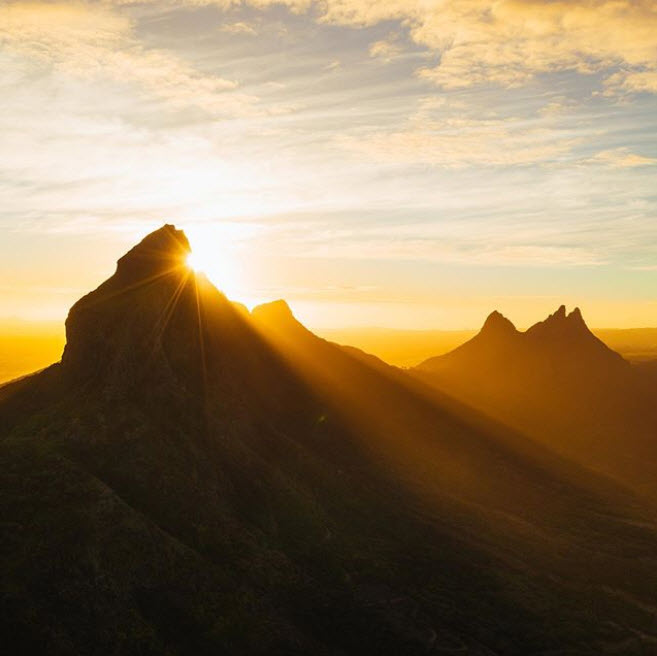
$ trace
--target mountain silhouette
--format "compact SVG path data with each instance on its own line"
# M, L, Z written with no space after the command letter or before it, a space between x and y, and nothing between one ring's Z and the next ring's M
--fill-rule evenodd
M513 323L497 311L493 311L487 318L481 330L481 333L492 338L496 337L502 339L508 336L512 336L517 334L517 331Z
M585 465L615 477L638 490L652 494L657 467L653 456L657 422L652 400L653 382L606 345L589 330L578 307L568 314L564 305L546 319L521 332L495 311L490 315L479 333L467 342L449 353L426 360L413 370L416 375L440 389L533 437Z
M551 357L560 359L562 364L566 365L569 357L572 357L574 364L579 367L584 364L594 367L600 367L612 370L628 370L627 362L617 353L608 347L590 331L584 320L579 308L575 308L571 313L567 314L565 306L561 305L556 312L550 315L547 319L532 326L526 331L525 339L535 352L541 349L551 354Z
M653 641L657 580L657 532L649 506L615 482L573 462L366 353L319 338L301 324L282 300L246 312L184 264L190 247L182 232L164 225L120 259L113 276L74 305L66 322L67 344L61 361L44 371L0 388L1 629L8 653L89 654L518 654L648 654ZM499 315L487 322L486 333L501 343L518 332Z

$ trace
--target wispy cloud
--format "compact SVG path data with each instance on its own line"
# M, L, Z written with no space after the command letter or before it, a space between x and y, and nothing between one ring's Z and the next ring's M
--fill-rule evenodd
M342 147L381 162L420 163L448 167L530 165L553 161L570 152L581 139L563 130L559 130L536 120L530 121L513 117L503 118L473 118L462 103L446 105L445 99L421 99L417 110L409 119L404 129L377 131L363 135L338 136L337 141Z
M256 36L257 32L256 28L252 25L243 21L239 21L237 22L229 23L225 23L220 26L220 31L233 34L241 35L245 35Z
M657 246L654 166L657 162L655 5L649 1L598 0L576 3L563 0L281 0L0 0L0 230L26 238L104 240L141 234L164 220L190 226L234 222L255 227L239 243L254 261L279 258L252 288L263 290L276 275L292 272L276 289L306 286L324 290L336 302L342 294L361 296L374 285L385 295L392 284L401 298L410 297L417 286L436 296L447 292L433 272L445 263L460 275L494 266L509 286L495 288L495 276L472 275L470 293L520 293L528 275L547 295L567 284L594 287L592 268L635 276L622 292L636 295ZM0 238L0 263L9 247Z
M429 0L391 0L374 4L365 0L327 0L322 20L349 25L370 25L387 20L399 20L405 24L415 42L439 53L440 63L421 72L424 76L443 88L461 88L490 82L508 86L524 84L537 74L571 70L586 74L599 71L612 73L619 64L625 69L621 86L637 91L656 91L655 76L657 72L657 7L652 0L635 0L631 2L618 2L614 0L593 0L584 4L564 1L482 0Z
M260 9L276 5L284 6L296 13L312 11L320 22L351 26L369 26L388 21L397 21L405 27L414 42L436 53L440 59L438 65L422 69L422 75L444 88L460 88L489 83L513 86L524 84L538 74L569 70L585 74L600 72L608 74L607 89L655 93L657 89L657 44L654 36L657 31L657 8L653 0L592 0L583 4L556 0L387 0L383 3L364 0L180 0L179 4L195 7L212 5L225 10L245 5ZM105 0L108 5L155 3L159 0ZM375 52L397 47L385 42L376 42L373 47Z
M48 3L42 2L19 2L0 7L0 46L5 53L27 58L39 66L86 79L102 78L121 83L135 84L146 93L163 99L177 106L195 106L217 115L231 115L249 113L257 99L248 95L234 92L238 85L235 81L213 75L203 74L185 61L165 50L145 47L135 36L132 21L107 7L69 2Z
M653 165L657 164L657 158L653 158L634 153L627 148L622 147L614 149L600 151L586 161L587 163L598 164L614 167L625 168Z
M619 71L609 76L605 81L605 93L608 95L615 95L631 93L657 93L657 67L652 65L647 65L643 69L627 70Z
M399 38L399 33L391 33L384 39L379 40L371 44L369 48L369 52L370 56L382 59L385 61L389 62L403 52L403 48Z

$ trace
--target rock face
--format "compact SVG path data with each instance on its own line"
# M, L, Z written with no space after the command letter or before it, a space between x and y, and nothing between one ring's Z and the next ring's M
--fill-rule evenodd
M182 233L166 225L119 260L115 275L73 307L67 322L68 341L62 364L0 389L0 627L8 653L169 655L242 654L385 655L443 653L524 655L528 653L637 654L652 628L653 615L639 610L655 605L657 534L648 512L614 485L443 396L432 398L425 385L372 357L319 339L298 322L285 302L265 305L249 315L184 265L189 246ZM516 334L507 321L495 316L487 329L497 336Z
M67 344L62 359L63 368L74 377L111 381L117 378L128 379L137 374L139 369L149 363L161 347L161 339L172 309L182 295L189 294L190 272L184 263L191 249L185 235L170 225L166 225L145 238L118 261L115 274L97 289L81 299L71 308L66 323Z
M248 312L229 301L201 274L194 273L185 263L190 250L186 236L172 225L165 225L145 238L118 261L115 273L95 290L81 299L71 308L66 323L67 342L62 359L62 373L72 385L86 384L102 388L105 394L124 396L135 391L178 395L182 392L200 394L202 388L221 374L224 390L239 395L239 380L252 375L252 369L262 357L268 363L272 357L261 340L248 325Z
M113 284L122 285L127 285L140 283L150 278L164 274L184 267L191 250L189 243L183 231L177 229L172 225L166 223L163 227L150 234L118 260L116 273L111 280Z

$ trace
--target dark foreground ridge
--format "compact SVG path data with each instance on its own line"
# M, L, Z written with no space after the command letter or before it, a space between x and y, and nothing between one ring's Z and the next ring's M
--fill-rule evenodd
M1 626L5 651L14 654L336 654L600 655L654 653L657 576L657 532L649 511L621 486L570 461L367 354L320 339L298 322L284 301L268 304L250 314L184 265L189 246L183 233L165 225L119 260L115 275L72 307L67 323L67 345L61 364L0 389ZM507 320L494 315L485 331L511 339L517 332Z

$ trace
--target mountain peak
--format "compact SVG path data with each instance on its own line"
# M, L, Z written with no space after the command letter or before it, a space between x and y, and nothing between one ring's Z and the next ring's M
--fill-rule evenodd
M565 338L570 339L586 337L593 337L584 320L580 309L577 307L568 314L564 305L561 305L556 312L549 315L545 320L530 327L527 332L528 335L552 338Z
M186 259L191 250L184 232L168 224L149 234L118 260L116 272L95 290L78 300L70 310L66 323L67 342L62 360L66 370L77 376L91 377L107 381L111 379L110 368L116 372L117 381L129 370L132 377L146 363L152 363L158 340L162 336L165 325L170 324L175 310L184 315L185 299L190 296L184 294Z
M170 224L166 224L151 233L118 260L116 276L120 278L138 279L162 273L185 266L186 259L191 251L188 239L183 231Z
M472 338L452 351L448 353L430 358L421 363L417 367L428 371L440 369L446 361L457 361L463 357L467 362L476 362L481 363L500 356L500 354L509 352L516 348L519 339L522 339L522 334L516 328L512 322L496 310L489 314L480 331Z
M253 317L258 320L262 320L268 323L274 323L278 324L282 323L297 322L289 306L285 300L280 299L275 301L270 302L259 305L253 308L252 313Z
M513 323L499 312L495 309L487 318L480 332L480 333L493 334L491 333L499 334L504 333L504 334L517 332Z
M554 313L550 314L546 320L547 321L555 322L559 322L567 318L566 306L562 304Z
M585 325L585 323L581 311L579 307L575 307L573 311L569 314L568 314L567 318L571 323L576 324L581 324Z

